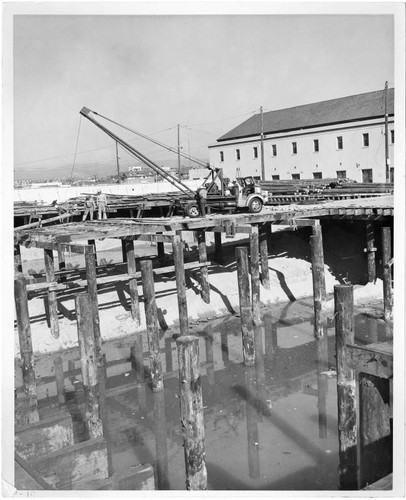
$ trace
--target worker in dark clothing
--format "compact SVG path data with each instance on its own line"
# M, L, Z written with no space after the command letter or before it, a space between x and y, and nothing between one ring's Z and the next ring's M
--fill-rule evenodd
M93 214L95 209L95 205L94 198L91 196L87 196L85 200L85 210L83 216L82 221L85 221L87 217L88 214L90 214L90 220L93 221Z
M204 185L203 187L199 188L197 192L196 199L198 204L199 210L203 218L204 216L205 218L206 212L207 188Z

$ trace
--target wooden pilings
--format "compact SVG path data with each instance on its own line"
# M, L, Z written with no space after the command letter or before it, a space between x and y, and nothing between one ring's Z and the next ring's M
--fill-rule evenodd
M30 406L36 406L36 386L34 366L33 351L30 323L27 292L25 280L22 274L17 274L14 283L14 288L17 324L19 340L20 355L21 359L24 391L28 396L30 400Z
M328 377L326 373L328 369L328 341L327 332L325 332L321 338L317 339L316 343L317 357L317 395L318 401L317 405L318 409L319 438L323 439L327 439L327 403L328 381Z
M62 270L66 269L66 265L65 250L63 249L58 245L58 266L59 270Z
M252 231L250 235L250 266L251 280L252 302L252 314L254 325L260 325L261 321L260 300L260 271L259 236L259 232L258 225L252 225L251 227Z
M51 287L48 292L48 303L50 320L51 334L54 338L59 338L59 328L58 311L57 296L56 292L51 290ZM45 269L47 282L51 283L56 281L55 280L54 258L52 250L45 249L44 251Z
M374 226L372 222L366 222L366 242L367 262L368 282L376 282L376 263L375 254L376 250L375 245Z
M154 412L155 440L157 485L159 490L169 490L168 458L167 443L167 433L165 409L165 391L154 392L152 396Z
M88 241L88 245L91 246L93 246L93 250L95 257L95 264L97 267L98 263L97 258L96 241L95 239L89 239Z
M60 406L61 405L65 404L66 401L64 383L64 374L62 358L59 355L54 361L55 378L56 382L58 402Z
M87 281L87 290L90 302L90 308L93 325L93 330L95 341L96 356L97 356L99 362L101 362L102 349L101 348L102 344L100 328L100 323L98 307L97 288L96 256L95 252L89 249L85 254L86 275Z
M14 272L17 273L22 273L22 263L20 246L21 245L18 244L14 245Z
M140 312L138 292L136 273L136 264L134 250L134 244L133 240L122 240L123 246L123 250L126 256L127 267L129 276L135 276L129 278L130 304L131 302L131 314L136 328L140 325Z
M186 471L186 490L207 490L207 473L205 459L204 430L203 404L200 372L199 349L199 339L195 336L188 335L179 337L176 339L177 344L179 371L180 401L180 411L181 425L183 436Z
M247 444L247 451L248 463L249 477L253 479L257 479L261 476L260 471L259 442L258 417L259 412L258 411L256 398L257 390L257 382L255 370L253 367L246 370L245 375L245 383L247 392L246 403Z
M255 357L254 328L250 298L250 291L248 265L248 249L245 247L236 247L236 253L237 269L240 309L242 336L243 355L245 365L250 366L254 364Z
M268 243L267 228L267 224L262 224L259 229L259 243L261 266L261 280L262 284L266 290L270 290L270 281L268 259Z
M205 303L210 303L210 287L208 277L208 266L204 266L200 268L201 290L201 294L202 298ZM197 239L199 258L199 262L203 263L207 262L207 251L206 246L205 231L197 231Z
M99 361L94 333L94 324L92 314L92 307L91 300L88 293L83 293L76 296L75 301L77 320L77 326L82 376L85 399L85 407L86 419L90 438L96 438L103 435L102 418L100 403L98 369Z
M357 422L356 413L357 409L356 386L356 379L355 372L349 366L349 360L346 343L354 343L353 285L337 285L334 287L335 309L336 347L338 426L340 469L340 489L345 490L357 489Z
M151 259L143 259L141 262L141 269L145 311L148 340L149 358L149 364L151 375L151 383L153 392L163 390L163 378L160 354L160 350L158 330L157 309L156 305L153 274L152 263Z
M188 335L189 331L188 315L187 304L186 287L184 266L183 243L179 235L175 235L173 239L173 256L174 260L177 291L178 306L179 312L180 334L183 335Z
M222 237L222 233L220 232L214 232L214 242L215 244L214 259L218 264L222 264L223 262L223 258Z
M312 227L312 234L310 237L311 255L312 267L313 287L314 309L314 335L319 338L323 336L323 307L326 301L326 291L324 267L324 257L322 235L322 229L319 224Z
M381 227L382 245L382 254L383 276L383 285L384 307L384 317L385 321L391 321L393 318L393 307L392 284L392 271L390 263L391 259L391 227Z

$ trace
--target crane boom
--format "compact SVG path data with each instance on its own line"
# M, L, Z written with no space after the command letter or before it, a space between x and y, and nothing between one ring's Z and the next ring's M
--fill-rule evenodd
M160 175L178 189L185 194L195 196L195 192L185 184L171 174L167 172L161 167L118 136L95 119L94 117L90 116L91 113L98 114L87 108L83 107L79 113L90 121L115 141L132 156L133 156Z

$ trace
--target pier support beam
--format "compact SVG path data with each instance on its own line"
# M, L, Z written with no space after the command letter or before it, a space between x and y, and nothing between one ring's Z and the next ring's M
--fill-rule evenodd
M164 389L160 352L158 329L157 310L156 305L153 274L152 263L151 259L143 259L141 262L141 269L144 300L145 311L148 339L149 357L149 361L151 376L152 391L156 392Z
M21 256L20 245L18 244L16 245L14 245L14 272L17 273L22 273L22 261Z
M95 264L97 267L98 263L97 258L96 241L94 239L90 239L89 241L88 239L88 245L93 247L93 250L92 250L94 253Z
M98 307L97 288L96 255L93 246L85 252L85 260L87 284L87 291L89 295L90 303L90 307L93 323L93 331L95 342L96 355L99 363L102 363L102 342L100 328L100 323Z
M55 378L57 391L58 403L60 405L64 405L66 401L65 393L64 380L64 376L63 363L62 359L59 355L54 361Z
M51 331L51 335L55 338L59 338L59 326L58 313L57 296L56 292L49 289L48 294L48 303L50 322ZM51 283L56 281L55 275L54 262L53 250L44 249L45 270L47 282Z
M100 361L97 356L96 340L94 334L94 325L92 317L92 313L91 300L88 293L82 293L75 296L75 301L77 320L77 326L81 368L85 400L85 408L86 418L90 439L103 436L102 418L100 402L98 368Z
M222 236L221 232L214 232L214 242L215 244L214 259L218 264L222 264L223 262L223 257L222 240Z
M252 231L250 235L250 263L252 298L252 313L254 325L261 325L260 297L260 273L259 264L260 260L259 249L259 234L258 225L252 225Z
M255 361L254 325L252 315L252 310L250 300L250 291L248 265L248 249L245 247L236 247L236 251L237 271L241 320L242 338L242 342L244 361L245 365L252 366Z
M367 262L368 282L376 282L376 265L375 254L376 250L375 246L374 225L370 222L366 222L366 242Z
M354 490L358 489L357 476L357 415L356 380L355 372L349 366L349 358L346 346L347 343L354 343L353 285L337 285L334 287L335 309L336 347L337 381L338 425L340 472L340 490Z
M268 224L265 223L260 226L259 233L259 242L261 265L261 278L262 284L265 289L269 290L270 288L269 263L268 265L268 243L267 238L268 240L267 234Z
M319 338L323 336L323 316L322 311L326 301L326 291L324 267L324 258L322 234L322 229L319 224L312 227L312 234L310 238L311 253L312 267L313 287L314 309L314 335Z
M176 339L178 354L180 397L180 404L181 426L183 435L185 459L186 471L186 490L207 490L207 473L205 459L204 426L202 393L200 371L199 348L199 339L195 336L188 335L179 337Z
M177 292L179 314L180 332L181 335L188 335L189 333L188 315L187 304L186 287L184 266L183 243L179 235L173 237L173 253L175 269Z
M134 244L133 240L121 240L124 245L124 252L126 256L127 267L129 276L134 276L129 279L129 285L131 308L131 314L134 321L135 327L140 326L140 312L138 292L137 279L135 276L136 272L136 264L134 250Z
M390 263L391 259L391 227L381 227L382 243L382 254L383 276L383 284L384 306L384 318L386 322L393 320L393 306L392 283L392 271Z
M202 298L205 303L210 303L210 287L208 277L208 266L203 266L200 270L201 286L201 290ZM207 254L205 232L203 231L196 231L197 240L199 256L199 262L203 263L207 262Z

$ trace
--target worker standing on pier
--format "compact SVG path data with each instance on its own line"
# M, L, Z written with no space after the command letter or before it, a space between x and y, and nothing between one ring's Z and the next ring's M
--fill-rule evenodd
M107 220L106 210L107 206L107 200L106 195L99 190L97 193L98 216L99 221L100 220L102 219Z
M199 207L199 211L200 211L202 217L205 217L206 213L207 190L205 186L203 186L197 190L196 199Z
M89 195L89 196L86 197L85 202L85 210L83 216L82 221L85 221L87 217L88 214L90 214L90 220L93 221L93 216L95 208L95 203L93 197Z

